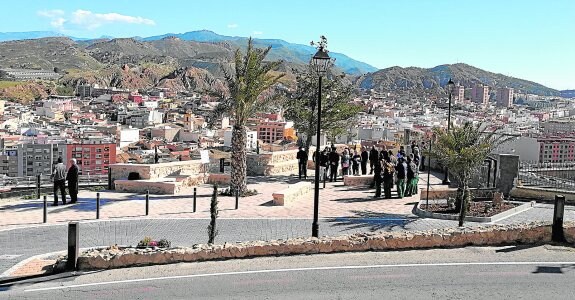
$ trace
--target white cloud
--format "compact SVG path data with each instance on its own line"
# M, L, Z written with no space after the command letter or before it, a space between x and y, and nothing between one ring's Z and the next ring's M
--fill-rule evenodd
M230 29L234 28L237 28L238 26L238 24L233 23L235 24L229 24L228 23L227 28L232 28Z
M79 9L72 13L72 17L70 23L90 29L94 29L99 27L105 24L114 23L123 23L136 24L151 25L155 25L155 21L141 17L137 16L132 16L124 15L116 13L107 13L103 14L99 13L94 13L90 11L84 10Z
M255 31L254 30L253 35L261 35L264 33L261 31Z
M61 31L65 30L65 25L72 25L77 28L88 29L90 30L95 29L105 24L117 23L138 24L152 26L156 24L154 20L149 19L138 16L130 16L112 12L113 13L95 13L91 11L79 9L71 13L68 17L65 11L58 9L51 10L44 10L36 12L40 16L48 18L51 26Z
M62 16L66 15L64 11L59 9L54 9L52 10L45 10L39 11L36 13L40 16L48 18L50 21L50 25L55 28L59 30L63 30L64 24L67 20Z

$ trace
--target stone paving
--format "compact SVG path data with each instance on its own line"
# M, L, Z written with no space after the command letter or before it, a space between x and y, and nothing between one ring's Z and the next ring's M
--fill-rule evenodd
M101 220L95 220L95 192L83 191L78 204L54 207L49 207L48 224L42 224L42 201L13 199L0 200L0 276L28 275L43 271L54 257L26 260L36 255L66 250L67 232L67 221L81 221L80 246L84 248L113 245L134 245L146 235L156 239L167 238L176 246L187 246L206 242L207 236L206 228L209 223L209 203L213 187L207 185L197 188L197 213L192 213L192 192L182 196L150 195L150 215L146 217L144 195L109 192L102 192ZM258 189L259 195L240 199L239 210L234 210L235 198L219 196L220 218L217 223L220 234L216 239L217 243L257 240L283 239L310 236L313 210L312 195L307 199L301 199L286 207L273 206L271 194L298 181L294 176L277 176L273 177L254 177L249 179L249 189ZM419 195L402 199L373 199L374 189L343 186L343 182L329 183L320 192L320 234L333 236L358 232L379 231L427 230L457 226L457 221L451 221L420 218L412 214L413 207L419 199ZM530 222L537 220L551 221L553 214L553 205L538 204L533 208L497 222L502 224ZM575 220L575 208L567 206L564 220ZM430 189L441 184L441 173L431 177ZM426 176L420 178L420 188L427 187ZM466 226L473 227L483 224L467 222ZM16 264L23 261L20 267L14 268Z
M274 177L250 177L248 188L258 190L258 195L239 199L239 209L235 211L235 198L219 196L220 218L313 218L313 193L287 206L273 206L271 194L299 181L295 176L276 176ZM365 187L346 187L340 181L332 183L328 182L325 189L320 190L320 217L376 217L380 214L410 216L414 205L419 199L419 195L397 199L373 199L375 190ZM189 190L183 195L150 195L149 218L209 218L209 206L213 188L209 185L203 185L197 188L197 210L193 214L193 190ZM42 224L43 212L43 200L6 199L0 201L0 229L5 229ZM100 193L101 202L100 219L135 218L145 217L145 195L104 191ZM96 192L80 191L78 203L51 207L53 199L48 199L48 224L54 224L71 221L92 220L96 218ZM441 184L439 177L432 176L430 181L431 188ZM425 175L420 181L420 187L426 187L427 183Z

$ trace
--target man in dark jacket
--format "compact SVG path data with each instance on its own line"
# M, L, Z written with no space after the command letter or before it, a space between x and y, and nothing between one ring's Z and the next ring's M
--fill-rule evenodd
M335 147L332 147L331 151L329 155L330 171L330 182L333 182L337 181L337 171L340 159L340 156L337 152Z
M407 172L405 196L409 197L412 196L417 188L417 184L415 179L417 175L418 170L418 166L416 165L414 161L414 156L412 152L408 157L407 160Z
M79 171L76 163L76 159L73 158L70 160L71 166L68 170L66 177L66 179L68 182L68 189L70 194L71 202L72 203L76 203L77 201L78 189L78 175Z
M375 195L376 199L381 197L381 189L382 179L381 174L382 176L382 170L380 161L380 157L378 155L378 160L373 167L374 180L375 190L376 188ZM384 152L386 151L382 151L382 153Z
M406 186L407 168L408 168L406 163L404 157L400 157L396 160L398 161L396 166L397 182L397 187L399 198L403 198L404 196Z
M320 170L321 180L327 180L327 170L329 166L329 149L327 146L320 154Z
M382 165L382 176L384 195L384 199L391 199L391 191L393 187L393 183L395 170L395 166L392 162L387 151L382 151L383 156Z
M378 162L379 158L379 153L376 149L375 146L372 146L372 148L369 153L370 169L370 174L373 174L375 164Z
M58 189L61 193L62 201L65 206L66 202L65 182L66 180L66 167L63 163L63 158L59 157L56 165L55 165L51 176L53 180L54 203L53 204L54 206L58 206Z
M304 179L307 179L307 166L308 156L306 152L303 147L300 147L300 148L296 156L298 163L299 175L299 179L301 179L303 174Z
M369 160L369 152L368 152L366 147L362 147L361 158L361 169L362 175L366 175L367 173L367 164Z

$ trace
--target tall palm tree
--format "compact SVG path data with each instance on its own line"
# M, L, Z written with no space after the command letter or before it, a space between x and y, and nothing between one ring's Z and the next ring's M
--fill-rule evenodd
M456 207L460 209L459 222L459 226L463 226L463 221L468 210L471 197L469 186L472 176L478 172L484 161L493 150L503 143L508 141L510 137L498 134L497 130L485 131L485 126L481 124L475 125L467 121L463 126L453 126L449 132L439 128L434 128L435 139L434 148L431 155L439 161L443 166L447 167L451 175L455 177L459 184L459 191Z
M248 119L254 117L258 111L266 108L275 97L272 88L284 74L274 75L269 73L280 65L282 61L264 62L265 58L271 49L271 45L265 49L255 48L251 37L248 41L247 49L244 55L239 48L235 53L235 69L233 73L225 76L229 89L229 97L220 103L216 108L210 121L213 122L224 113L229 114L235 121L232 132L231 179L231 190L243 195L247 189L246 178L247 174L246 157L247 159L246 144L247 140L246 125Z

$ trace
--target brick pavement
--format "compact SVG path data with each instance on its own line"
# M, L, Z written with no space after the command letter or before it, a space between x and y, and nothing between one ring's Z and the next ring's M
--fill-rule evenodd
M273 193L299 181L295 176L277 176L275 177L255 177L249 178L248 188L258 190L258 195L239 199L239 209L235 210L235 198L219 196L220 218L313 218L313 195L284 207L271 204ZM327 183L326 188L320 191L320 217L360 216L395 215L410 216L414 204L420 199L418 195L401 199L374 199L374 189L351 187L347 187L341 182ZM209 209L212 187L208 185L203 185L197 188L197 213L192 213L193 201L191 188L183 195L150 195L150 218L209 218ZM0 229L4 229L25 226L42 224L42 200L27 200L11 199L0 201ZM144 195L112 192L101 192L101 219L134 218L145 218L145 206ZM53 207L49 198L48 224L64 223L69 221L94 220L96 215L95 192L81 190L78 204ZM440 184L440 178L431 176L431 187ZM426 175L420 181L420 187L426 187Z

